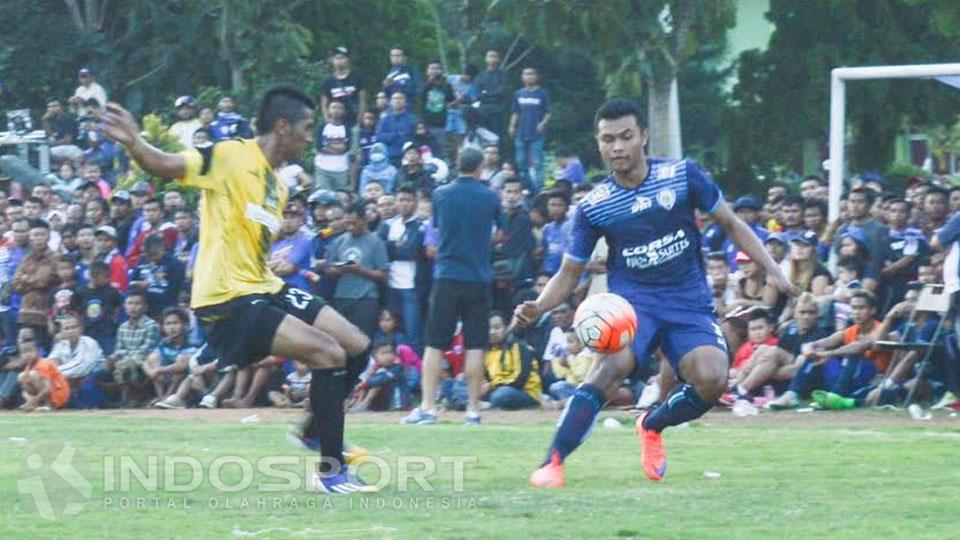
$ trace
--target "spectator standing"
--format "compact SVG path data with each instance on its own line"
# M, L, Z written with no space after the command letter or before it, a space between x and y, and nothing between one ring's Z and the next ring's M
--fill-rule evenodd
M889 201L887 210L888 240L883 256L883 266L880 272L881 282L881 312L885 314L887 309L903 300L908 283L917 280L920 262L928 257L930 252L929 245L922 231L907 225L910 214L910 203L900 197Z
M443 159L447 158L446 130L448 110L457 104L456 94L444 75L442 64L438 61L433 61L428 64L427 71L427 80L421 93L421 109L423 121L427 127L431 138L438 149L435 156Z
M397 177L396 185L400 186L407 185L412 185L415 190L424 190L428 193L432 192L434 183L432 176L425 167L423 157L418 148L412 143L405 143L403 153L402 166Z
M501 188L501 183L503 175L500 160L500 152L498 146L494 145L488 145L483 148L483 153L484 159L481 167L479 179L487 184L490 189L497 191Z
M376 137L377 117L375 113L368 111L363 114L360 122L356 149L352 149L352 156L354 166L359 170L369 164L370 160L370 153L373 146L377 141Z
M549 94L539 85L539 71L533 67L525 67L522 72L523 87L515 93L512 105L512 112L509 124L509 135L514 139L516 163L523 178L538 191L543 185L543 168L546 127L551 116Z
M197 118L196 101L192 96L185 95L177 98L174 104L174 109L177 120L169 127L169 132L176 137L184 149L192 148L194 132L203 127L202 122Z
M387 157L394 166L400 165L404 144L412 140L415 132L415 127L418 120L416 116L407 109L408 100L404 92L396 91L390 97L391 109L382 116L379 122L376 135L377 141L384 144L387 150Z
M90 278L90 285L81 288L71 297L71 305L74 312L80 314L87 335L96 341L105 355L110 355L114 352L118 320L119 310L123 302L123 298L115 287L111 286L108 266L102 261L93 261L89 268Z
M505 72L500 68L501 58L499 51L491 49L486 52L485 59L486 70L479 75L476 80L476 86L479 99L479 112L478 124L496 134L502 144L505 133L507 110L509 98L507 88L507 77Z
M349 129L344 122L346 111L346 106L341 100L334 100L329 102L326 112L326 122L321 124L317 127L315 139L316 145L316 153L314 161L317 187L321 189L340 190L351 189L349 174L349 154L350 136Z
M17 323L21 301L21 296L13 290L13 279L17 269L29 250L30 244L29 232L31 223L26 219L21 217L14 220L11 224L11 239L5 240L0 252L0 319L2 326L4 345L9 346L15 343L17 332Z
M739 197L734 203L733 208L735 214L750 227L761 240L766 241L769 233L760 223L760 213L762 206L758 200L752 196L748 195ZM722 250L727 255L728 261L732 269L737 270L737 263L735 259L740 250L730 238L724 238Z
M474 65L467 65L463 74L449 75L447 79L454 92L456 98L454 106L448 107L447 114L447 122L445 127L447 152L450 163L457 163L459 149L468 130L468 126L465 117L465 111L477 100L477 95L474 80L480 70Z
M254 134L249 121L244 117L235 111L235 100L230 96L223 96L218 103L218 112L216 118L212 123L210 127L212 132L214 142L234 138L239 138L248 139L253 138Z
M579 157L567 147L561 147L557 149L556 154L558 169L555 175L555 180L566 180L573 186L578 185L586 179L586 171Z
M478 179L483 155L476 148L465 148L460 154L458 169L462 177L434 191L434 222L437 229L438 243L433 287L427 319L421 405L402 421L406 424L433 424L437 421L435 396L439 385L443 350L447 349L453 338L458 318L462 321L464 344L466 351L466 375L468 386L467 425L480 424L479 399L484 376L483 357L489 338L491 263L491 232L500 222L501 205L496 195Z
M132 226L136 217L133 207L131 194L125 190L117 190L112 193L111 201L110 224L115 229L117 236L117 247L121 253L125 253L129 239Z
M268 268L292 287L305 291L310 291L310 283L305 275L310 269L312 246L311 239L301 230L304 224L304 212L300 206L288 204L284 211L279 236L270 249L267 264Z
M340 236L332 243L327 254L327 274L338 279L333 297L337 311L368 335L373 335L376 329L379 303L379 285L386 279L389 261L383 241L375 234L368 231L364 203L358 202L350 206L345 213L346 233Z
M551 191L547 199L547 210L550 221L543 228L542 240L539 249L542 259L541 271L553 274L559 270L562 259L571 235L572 220L567 218L569 204L569 200L563 191Z
M520 284L533 277L533 254L536 248L536 243L532 231L533 225L523 204L522 181L515 177L506 180L501 193L504 233L499 242L494 245L492 275L494 282L493 308L504 313L512 312L514 292Z
M408 185L401 185L396 196L397 216L380 223L378 234L385 244L389 261L388 282L388 304L390 311L401 317L405 344L413 348L418 354L422 351L421 344L422 329L420 308L416 287L416 278L418 262L422 257L423 235L423 223L416 217L417 200L415 187Z
M406 65L406 55L405 50L401 47L394 47L390 50L389 57L391 66L382 82L382 88L385 93L392 98L398 91L404 94L408 103L414 103L418 94L420 84L418 75L415 69Z
M47 108L42 120L42 125L50 144L51 156L56 160L68 160L78 158L82 155L82 150L77 144L78 126L76 118L65 111L59 99L50 99L47 104Z
M79 84L70 100L71 106L75 109L77 117L86 117L90 112L90 108L87 104L90 99L95 99L100 106L105 106L108 99L107 91L96 81L90 69L84 67L79 70L78 75L78 80Z
M329 104L334 101L340 101L345 105L344 123L349 129L355 125L359 124L365 111L366 103L366 92L361 86L361 77L351 66L348 49L344 46L339 46L334 49L331 59L333 73L324 82L322 86L321 104L322 110L328 110Z
M55 254L48 248L49 236L49 224L40 220L34 220L30 225L29 239L30 243L30 250L19 265L14 275L12 285L13 290L22 296L17 323L22 327L28 326L34 329L41 344L45 347L49 345L49 336L47 328L47 313L50 308L53 289L57 281L55 270Z
M165 309L176 306L185 280L185 274L184 265L170 254L166 247L163 239L158 235L149 235L144 242L145 255L137 266L130 271L130 288L136 291L145 292L149 308L147 313L154 318L158 318Z
M850 232L859 230L863 237L868 259L864 271L864 275L875 277L880 275L883 253L885 253L889 235L885 225L871 216L870 211L877 194L871 189L861 187L851 190L847 200L847 205L849 220L839 227L834 244L834 250L838 252L843 238Z
M359 193L363 193L368 183L373 182L380 184L386 192L392 193L396 184L396 178L399 170L391 163L387 154L387 148L383 143L377 142L372 145L369 156L370 162L362 170L358 189Z

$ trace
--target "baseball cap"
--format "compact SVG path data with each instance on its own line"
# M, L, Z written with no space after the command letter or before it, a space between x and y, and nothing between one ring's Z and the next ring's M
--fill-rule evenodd
M138 195L149 195L151 189L149 183L145 181L141 181L136 183L130 191L131 194Z
M860 228L856 227L851 227L844 231L841 235L841 239L846 238L850 238L859 243L866 246L867 242L866 236Z
M778 232L775 232L768 235L768 236L764 242L765 244L770 242L775 241L779 242L784 245L787 245L788 243L786 236L782 233Z
M119 200L127 202L131 202L131 195L128 191L124 190L117 190L112 193L111 200Z
M336 47L333 51L333 56L341 55L345 56L349 56L349 51L346 46L341 45Z
M98 227L95 231L96 235L104 234L112 238L116 239L117 237L116 229L114 227L107 225Z
M817 245L818 241L817 235L813 231L808 230L795 234L791 236L791 241L800 243L808 245Z
M734 261L739 264L739 263L750 262L752 259L748 254L743 251L738 251L734 258Z
M307 202L310 204L318 204L326 206L339 203L339 199L333 191L326 189L318 189L309 196Z
M184 95L177 98L174 105L175 108L186 107L190 107L192 108L196 106L196 100L192 96Z
M411 141L406 141L402 146L402 152L405 153L409 150L413 148L415 148L415 144Z
M78 72L78 76L92 76L92 73L89 68L83 67Z
M740 209L747 208L755 210L761 210L761 205L758 200L754 197L749 195L740 197L735 201L734 206L735 211Z

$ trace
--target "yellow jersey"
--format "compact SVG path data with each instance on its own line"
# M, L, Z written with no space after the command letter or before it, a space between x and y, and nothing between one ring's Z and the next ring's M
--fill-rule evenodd
M241 296L277 293L283 286L283 281L267 268L267 256L272 243L279 232L283 210L288 197L288 189L284 182L277 179L272 168L255 140L232 139L201 149L189 149L180 153L186 161L186 173L179 183L201 189L199 245L193 272L191 307L196 308L220 304Z

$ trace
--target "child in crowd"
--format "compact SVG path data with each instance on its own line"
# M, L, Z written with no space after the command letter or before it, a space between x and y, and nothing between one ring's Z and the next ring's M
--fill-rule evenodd
M55 363L40 359L36 343L32 341L26 341L19 344L19 355L25 366L23 371L18 377L24 403L20 406L21 410L28 412L39 410L59 409L66 405L70 396L70 388L66 378L61 374Z
M309 390L312 378L312 373L309 369L306 364L298 361L293 361L294 369L286 377L280 391L272 391L268 392L268 397L273 404L279 408L288 408L292 407L301 408L307 407L309 402Z
M411 405L409 392L405 383L404 366L398 357L392 344L388 342L377 342L373 348L374 370L355 387L356 401L352 411L380 411L409 409Z
M737 350L733 358L729 374L730 384L734 387L743 380L740 375L742 370L748 374L752 367L751 361L757 348L764 345L769 346L776 346L778 342L775 332L775 327L768 311L763 308L754 308L746 314L748 320L747 327L747 340Z
M549 394L552 399L559 401L564 401L572 396L577 386L585 381L587 373L592 365L594 357L593 353L582 344L573 329L568 329L565 333L567 343L568 353L565 357L556 359L551 364L553 375L558 380L549 386Z

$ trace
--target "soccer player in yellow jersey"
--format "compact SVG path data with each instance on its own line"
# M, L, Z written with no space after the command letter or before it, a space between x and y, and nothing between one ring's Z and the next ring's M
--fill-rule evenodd
M199 250L194 270L191 306L200 321L208 342L222 361L244 367L270 354L304 361L313 370L310 399L311 418L300 438L305 442L316 439L324 458L313 482L317 490L330 493L347 493L366 489L361 481L347 472L343 459L344 400L358 373L365 367L369 338L319 298L299 289L290 287L267 268L268 251L279 230L288 195L287 187L274 173L274 168L286 161L298 158L312 139L315 109L311 100L299 90L281 86L267 91L258 110L259 135L254 139L233 139L178 153L166 153L145 142L133 115L117 104L109 103L101 120L101 132L121 144L145 171L201 189Z

